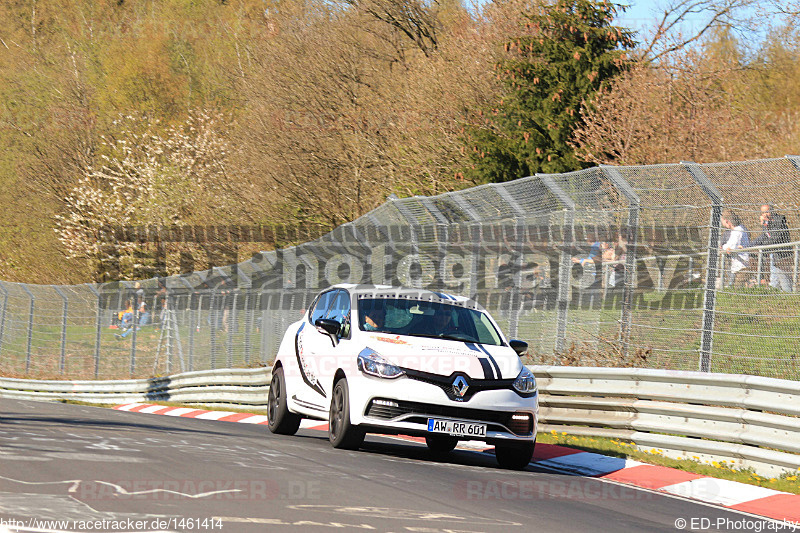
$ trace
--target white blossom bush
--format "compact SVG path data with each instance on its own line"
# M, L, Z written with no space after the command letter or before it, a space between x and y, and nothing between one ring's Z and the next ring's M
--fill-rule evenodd
M66 210L56 217L55 231L69 259L86 260L94 269L98 279L109 279L117 276L128 277L146 266L141 262L147 243L116 240L118 229L137 227L154 227L158 228L202 222L203 213L210 208L224 211L226 202L226 162L230 148L221 133L224 123L221 116L195 111L184 123L164 128L157 121L151 122L140 116L127 116L118 120L119 134L112 138L103 138L95 166L88 167L64 201ZM198 252L194 243L171 243L173 251ZM178 273L179 264L172 253L166 266L168 274Z

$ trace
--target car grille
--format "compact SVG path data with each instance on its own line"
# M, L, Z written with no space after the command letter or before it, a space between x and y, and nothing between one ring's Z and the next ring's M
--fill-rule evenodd
M514 413L464 408L398 400L390 400L377 398L370 401L365 413L366 416L383 420L390 420L400 418L404 421L423 424L427 424L427 417L439 417L488 423L488 430L508 432L509 431L519 436L527 436L532 434L533 426L532 416L528 413Z
M478 392L489 390L500 390L509 389L513 390L512 386L514 379L483 380L470 378L462 373L456 373L446 376L413 370L404 368L405 375L410 379L434 385L442 389L449 399L459 401L467 401L473 397ZM459 374L464 375L467 380L469 386L463 397L457 395L454 390L453 384L455 377Z

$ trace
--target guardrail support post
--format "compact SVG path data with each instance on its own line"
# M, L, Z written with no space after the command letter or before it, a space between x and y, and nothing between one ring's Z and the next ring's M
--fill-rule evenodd
M711 359L713 344L713 336L715 316L716 292L715 284L717 279L720 235L720 222L724 199L720 192L698 164L690 162L682 162L687 170L712 202L709 227L708 254L704 295L704 304L701 335L699 370L703 372L711 372Z

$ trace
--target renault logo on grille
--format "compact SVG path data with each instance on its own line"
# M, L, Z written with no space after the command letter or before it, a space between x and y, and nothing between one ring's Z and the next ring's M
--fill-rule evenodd
M466 379L462 376L457 376L453 382L453 390L456 396L460 398L464 396L468 389L469 385Z

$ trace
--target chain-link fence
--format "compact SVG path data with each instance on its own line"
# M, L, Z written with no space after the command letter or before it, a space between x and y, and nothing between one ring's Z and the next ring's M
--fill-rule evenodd
M529 342L529 363L629 366L739 373L798 379L797 353L800 346L799 240L800 159L790 158L705 165L687 163L641 167L600 167L562 175L542 175L435 196L396 199L314 241L261 254L235 265L158 279L79 286L39 286L0 282L0 370L4 375L77 379L142 377L194 370L262 365L274 358L286 327L300 316L320 289L339 282L402 285L468 295L492 312L508 336Z

